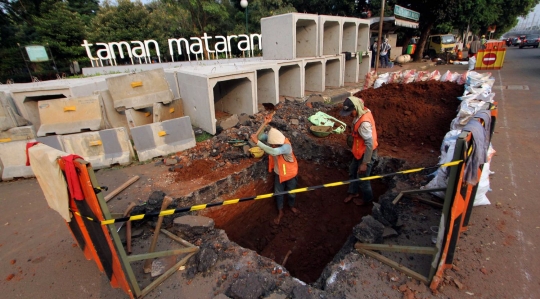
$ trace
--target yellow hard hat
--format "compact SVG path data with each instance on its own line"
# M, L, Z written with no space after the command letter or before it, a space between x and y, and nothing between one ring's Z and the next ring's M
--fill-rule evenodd
M485 38L485 35L482 35L482 38Z

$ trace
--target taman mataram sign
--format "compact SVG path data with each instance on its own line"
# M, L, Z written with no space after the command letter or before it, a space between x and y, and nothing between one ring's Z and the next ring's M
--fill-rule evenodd
M204 53L204 49L209 54L216 53L216 55L223 53L226 55L232 51L232 43L236 43L237 47L240 51L252 51L257 47L262 50L261 34L250 34L249 36L245 34L224 36L219 35L212 37L205 34L201 37L190 37L189 40L185 38L172 38L168 39L168 43L169 53L174 61L175 55L180 55L184 54L188 56L191 54L199 55ZM124 58L126 52L133 64L133 58L144 59L150 56L151 50L154 50L161 63L161 55L158 42L152 39L141 41L126 41L110 42L106 43L100 42L94 44L98 47L95 53L95 57L91 47L95 45L87 42L87 40L83 40L83 44L81 44L85 49L88 56L91 60L116 60L117 57Z

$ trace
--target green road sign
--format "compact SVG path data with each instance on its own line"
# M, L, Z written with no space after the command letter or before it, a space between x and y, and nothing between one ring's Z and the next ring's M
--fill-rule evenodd
M25 48L28 55L30 61L33 62L39 62L48 61L49 59L46 50L44 46L26 46Z
M418 21L420 16L420 13L417 12L409 9L407 9L398 5L395 5L394 10L394 15L413 20Z

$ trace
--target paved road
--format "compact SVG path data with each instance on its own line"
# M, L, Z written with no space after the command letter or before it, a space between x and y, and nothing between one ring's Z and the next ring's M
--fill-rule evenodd
M503 70L492 72L498 86L527 86L528 90L503 89L497 92L500 115L496 128L493 143L497 153L493 161L492 192L487 194L493 205L474 208L470 229L461 239L456 257L456 264L459 270L449 273L462 280L464 290L446 286L444 294L453 298L538 298L540 293L540 258L537 252L540 245L540 235L539 204L536 196L540 193L539 167L540 147L539 141L540 111L540 49L527 49L509 48ZM48 208L36 180L22 180L14 182L0 182L0 206L2 210L0 225L0 298L125 298L121 290L111 288L105 275L99 272L94 263L86 261L80 249L73 246L75 242L59 216ZM452 65L429 67L435 69L463 72L468 67ZM117 182L122 182L126 175L119 170ZM115 171L107 171L106 175L114 175Z

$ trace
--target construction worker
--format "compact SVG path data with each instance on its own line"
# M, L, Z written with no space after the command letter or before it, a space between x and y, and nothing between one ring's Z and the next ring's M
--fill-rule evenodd
M377 157L377 149L378 145L376 128L373 116L370 110L364 107L364 103L362 99L351 96L344 101L342 110L340 112L341 116L353 116L352 127L351 125L353 142L352 147L353 159L349 168L349 179L356 179L370 176L373 165ZM347 203L353 200L356 205L366 205L373 201L373 194L370 181L358 181L349 184L348 195L343 202ZM360 199L360 190L362 194Z
M372 56L371 67L374 68L375 68L375 63L378 63L377 46L378 48L378 38L376 38L375 37L374 42L371 46Z
M273 170L275 174L274 187L274 193L289 191L295 189L297 184L298 162L293 152L290 141L278 130L274 128L269 129L268 134L262 133L265 126L271 122L273 114L265 116L264 124L256 134L251 135L251 140L266 153L269 154L269 173ZM283 214L283 207L284 195L275 195L278 211L278 216L274 220L274 224L279 224ZM288 204L294 214L298 214L300 212L294 207L296 194L287 194L288 198ZM262 143L267 141L268 145Z
M483 36L482 34L481 39L481 45L484 46L485 45L487 41L484 34Z

